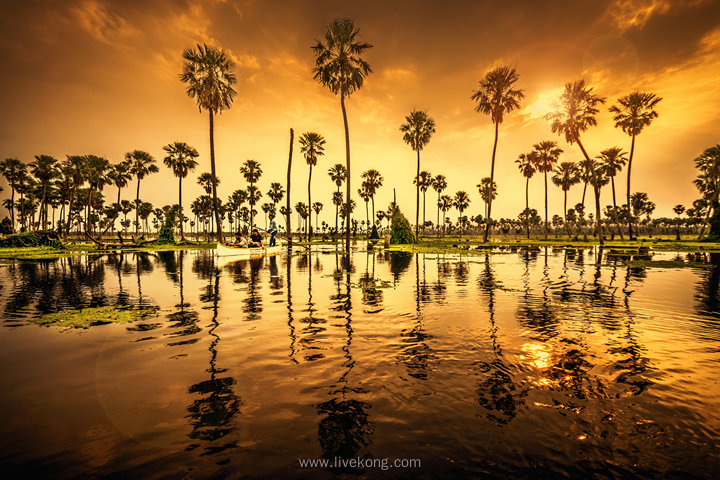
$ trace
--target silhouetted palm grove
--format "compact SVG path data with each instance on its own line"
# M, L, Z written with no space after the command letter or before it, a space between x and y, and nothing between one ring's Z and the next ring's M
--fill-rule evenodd
M269 213L279 213L290 227L297 212L296 233L305 239L345 237L345 248L349 250L351 235L387 230L396 207L393 201L387 209L376 209L376 197L385 180L379 169L371 168L359 174L350 167L351 147L346 100L361 89L373 69L363 56L374 46L361 40L360 30L350 19L335 19L313 46L313 79L339 97L344 127L345 163L322 166L325 144L337 141L310 130L299 137L300 150L308 166L307 202L289 202L290 185L271 179L263 204L262 161L248 159L238 168L247 186L224 185L231 193L224 201L218 193L221 183L215 170L214 123L217 115L230 108L236 95L234 65L229 54L217 47L199 44L182 52L183 68L179 78L201 112L208 112L210 140L209 159L202 159L196 148L178 140L163 146L163 163L178 180L178 203L156 206L142 199L144 179L160 171L157 160L145 150L132 150L116 163L98 155L68 155L63 160L42 153L27 163L12 157L0 162L0 172L7 182L7 197L2 203L8 214L0 226L3 233L54 228L63 236L145 235L157 232L171 209L178 206L175 226L181 239L190 238L223 241L225 232L246 231L257 225L258 206L264 214L266 227ZM506 179L497 177L495 168L500 124L522 106L525 95L517 67L502 65L489 69L469 98L477 112L487 116L494 129L493 145L477 145L478 157L467 169L467 175L476 175L479 198L463 190L450 195L443 194L453 181L421 167L420 154L439 127L426 110L413 109L400 125L403 140L415 153L415 160L413 175L396 184L416 188L415 236L481 234L484 242L493 234L560 236L571 238L594 236L602 244L607 236L634 239L638 233L673 233L720 239L720 144L706 149L695 160L698 197L690 206L676 205L674 218L651 218L656 206L646 192L632 191L631 169L636 156L636 138L657 119L662 99L652 92L634 91L617 99L609 108L615 127L631 138L628 145L610 145L597 152L589 152L584 142L598 124L597 115L607 100L582 79L566 83L554 110L546 115L548 134L556 133L567 145L543 137L517 157L518 172L525 180L525 207L516 218L492 218L493 203L512 192L503 189ZM189 202L189 210L183 207L183 182L199 165L205 168L195 179L205 193ZM313 168L327 168L328 178L321 178L329 193L314 202L311 193ZM541 216L530 202L531 180L540 175L545 199ZM562 213L551 215L547 190L555 186L563 193ZM435 192L436 221L426 219L426 194L431 187ZM577 145L583 159L576 163L563 159L563 154ZM335 222L318 221L324 204L335 214ZM609 186L613 204L602 205L601 194ZM122 191L135 182L134 198L122 199ZM616 183L621 175L626 175L625 191L618 195ZM366 214L351 218L360 199ZM361 179L355 202L351 185L354 178ZM593 206L585 205L588 185L593 195ZM490 166L489 176L483 178L480 173L486 161ZM648 162L638 147L638 162ZM568 199L577 195L581 201L568 205ZM455 208L458 217L447 216ZM474 209L483 213L464 215ZM288 203L278 208L284 197Z

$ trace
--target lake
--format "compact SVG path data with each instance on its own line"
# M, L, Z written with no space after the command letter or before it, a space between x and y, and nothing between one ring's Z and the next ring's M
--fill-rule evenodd
M79 256L45 261L7 261L0 266L0 405L3 472L26 477L258 478L309 478L461 478L465 477L712 478L720 468L720 254L656 253L652 259L692 262L700 268L650 268L626 265L627 255L601 255L596 249L496 249L486 254L468 256L354 251L348 263L329 246L222 264L209 250ZM158 308L158 316L126 324L102 324L84 330L32 324L45 313L115 305Z

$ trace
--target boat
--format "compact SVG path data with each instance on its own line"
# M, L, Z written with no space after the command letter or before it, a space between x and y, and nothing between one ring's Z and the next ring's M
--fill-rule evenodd
M216 255L225 259L230 259L234 260L237 259L262 257L281 253L281 245L279 242L276 246L268 247L234 247L221 244L217 244L216 249Z

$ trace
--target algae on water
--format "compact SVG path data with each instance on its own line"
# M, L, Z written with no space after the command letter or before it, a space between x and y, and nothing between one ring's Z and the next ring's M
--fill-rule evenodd
M30 320L33 323L46 326L53 326L88 329L90 326L101 325L111 323L124 324L156 317L158 316L159 307L152 307L134 308L110 306L94 307L44 314L39 318Z

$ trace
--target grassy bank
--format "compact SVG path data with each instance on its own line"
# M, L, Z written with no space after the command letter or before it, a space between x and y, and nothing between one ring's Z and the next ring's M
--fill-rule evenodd
M197 243L177 245L144 245L139 247L129 245L120 249L100 250L95 244L89 243L72 243L65 245L63 249L58 249L47 246L39 247L0 248L0 260L45 260L77 255L102 255L122 250L124 252L149 252L183 250L211 249L215 248L215 243Z

